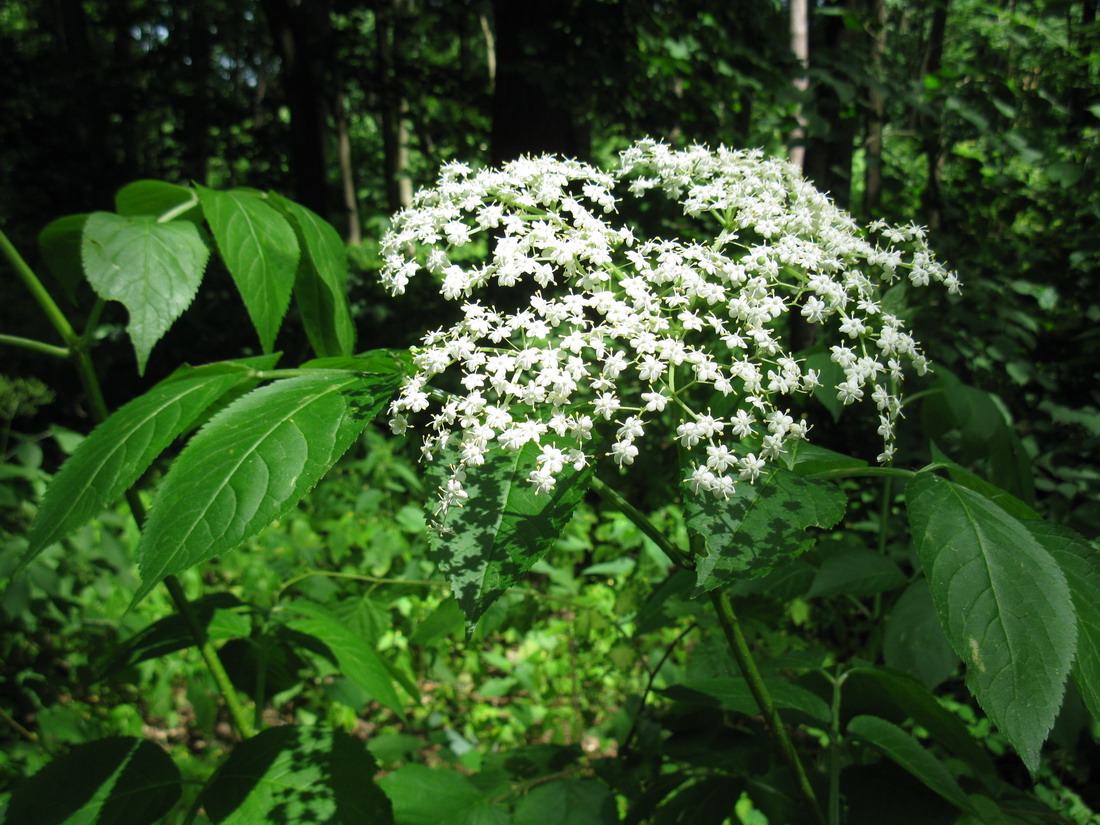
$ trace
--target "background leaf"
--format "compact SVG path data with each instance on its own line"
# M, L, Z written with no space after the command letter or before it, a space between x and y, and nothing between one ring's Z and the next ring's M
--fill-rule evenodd
M268 729L237 745L203 791L202 802L210 821L216 825L252 825L263 822L307 822L313 825L390 825L394 822L390 802L374 782L377 765L362 742L343 732L308 726L283 726Z
M203 212L216 240L219 251L241 295L265 352L273 350L275 339L288 306L296 275L300 252L294 231L284 217L258 195L242 191L221 192L197 186Z
M874 716L862 715L852 719L846 729L849 735L858 737L879 750L935 792L961 810L971 812L973 808L967 796L947 768L906 731L887 721Z
M619 822L615 799L606 786L595 780L565 778L556 780L537 786L524 796L515 809L513 825L612 825Z
M379 783L393 803L395 822L399 825L511 825L511 819L502 805L493 802L466 777L452 770L442 769L434 770L422 765L408 764L381 779Z
M796 558L812 546L813 539L804 532L809 527L831 528L843 517L847 501L842 491L832 484L806 478L776 466L755 484L741 483L727 502L708 494L695 494L686 489L684 494L690 529L705 539L706 555L697 562L697 591L707 591L738 579L761 577Z
M200 284L210 254L195 225L184 221L159 223L153 218L140 216L126 217L103 212L89 214L84 226L81 250L84 269L88 280L100 297L121 302L126 306L130 317L127 329L135 349L139 373L143 373L151 349L190 304Z
M177 207L190 203L190 207L176 217L198 223L202 218L202 214L195 191L187 187L159 180L139 180L123 186L115 195L115 208L118 215L130 216L141 215L159 217Z
M333 654L342 673L369 693L372 697L404 718L402 703L394 690L393 681L386 664L373 648L369 640L358 634L320 604L303 600L297 600L285 605L284 609L291 613L301 614L303 618L290 620L285 623L292 629L319 639Z
M296 233L302 253L295 281L294 292L303 324L315 353L319 356L348 356L354 351L355 330L347 300L348 265L345 244L333 227L310 210L288 199L272 194L271 199L276 206L288 215Z
M895 562L874 550L858 547L837 549L826 555L807 594L808 598L832 596L843 593L856 598L865 598L881 592L898 588L906 584L906 577Z
M399 376L342 373L301 376L282 380L247 394L220 412L195 436L174 463L157 494L136 552L144 582L135 599L141 599L160 579L235 548L290 509L324 475L386 403L400 382Z
M913 582L893 605L885 624L883 642L884 661L889 666L909 673L931 689L937 686L953 674L960 661L946 638L939 622L927 580L922 578Z
M84 272L81 254L81 247L84 225L88 217L87 213L61 217L52 221L43 228L38 236L38 243L41 254L50 271L61 285L70 299L75 301L78 287L84 280Z
M1077 618L1077 647L1072 673L1086 706L1095 719L1100 720L1100 597L1100 553L1070 528L1042 521L1024 523L1034 539L1055 559L1067 580Z
M465 487L470 497L460 506L452 506L444 519L445 535L433 532L430 538L430 549L471 626L495 600L552 547L587 489L591 473L589 467L578 473L568 465L558 478L557 486L547 494L537 495L534 486L526 480L540 451L538 445L530 442L520 450L512 452L497 448L490 449L483 465L469 467L466 471Z
M966 684L993 721L1010 740L1030 770L1036 771L1040 748L1057 715L1076 645L1075 621L1068 584L1053 557L1036 542L1024 526L991 501L970 490L925 472L910 480L906 493L910 524L941 623L955 652L967 663Z
M157 821L170 810L180 795L181 773L163 749L151 742L131 737L111 737L79 745L51 762L16 788L8 803L4 825L69 825L73 823L93 823L97 825L147 825Z
M47 546L60 539L117 501L140 477L160 453L215 401L248 378L251 366L262 367L274 360L266 356L262 362L214 364L175 374L121 408L89 435L61 468L47 489L29 537L29 545L24 564Z
M754 716L759 714L759 706L753 696L745 679L740 677L721 677L717 678L691 680L673 685L658 692L676 701L712 707L716 706L728 711ZM799 711L820 722L828 722L831 717L829 706L817 695L782 678L765 678L764 682L777 708Z

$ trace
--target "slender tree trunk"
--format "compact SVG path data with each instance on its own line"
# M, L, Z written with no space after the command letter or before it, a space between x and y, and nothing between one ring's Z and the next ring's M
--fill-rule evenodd
M338 138L338 148L342 199L347 225L346 241L355 244L360 243L362 239L357 195L351 151L351 145L344 97L343 93L338 93L334 102L335 116Z
M791 49L800 67L800 71L793 80L793 84L800 101L804 99L809 87L808 69L809 65L809 13L807 0L790 0L790 39ZM788 135L789 153L790 161L801 168L805 161L806 119L802 110L802 103L798 102L795 115L797 125Z
M870 24L870 56L870 81L867 88L868 110L866 127L864 180L862 210L864 218L869 219L877 213L881 204L883 137L885 118L885 108L881 89L885 84L883 73L883 60L886 48L887 24L885 0L868 0L867 16Z
M285 95L290 114L290 166L297 200L319 214L326 215L329 201L325 162L326 127L321 62L328 30L328 4L320 0L261 0L276 48L283 62L282 72Z
M938 113L934 116L922 118L920 124L923 135L923 147L927 163L927 179L922 199L927 225L932 228L940 227L943 218L942 179L944 152L942 122L942 114ZM922 76L926 77L937 74L941 68L949 4L950 0L938 0L934 6L928 41L922 68Z
M484 14L479 14L479 23L485 43L486 51L486 65L488 77L488 84L490 95L494 94L495 90L497 68L496 47L494 35L488 17Z
M400 21L404 11L403 0L386 0L376 11L375 31L380 69L380 88L381 128L383 139L385 189L390 210L395 212L408 207L412 199L412 184L407 172L409 152L409 135L405 115L407 103L401 92L402 67L397 59L401 52L401 34Z

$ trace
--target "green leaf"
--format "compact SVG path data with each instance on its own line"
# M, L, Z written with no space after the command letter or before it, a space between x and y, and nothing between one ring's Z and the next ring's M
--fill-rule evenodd
M133 825L150 825L166 814L179 798L181 777L178 768L162 748L151 742L131 737L112 737L78 745L66 754L53 760L33 776L17 786L8 803L4 825Z
M876 748L940 796L963 811L973 812L973 806L965 793L944 765L931 754L914 738L904 730L889 722L874 716L862 715L854 718L849 722L847 729L848 734L859 738Z
M202 217L196 192L190 188L158 180L139 180L126 185L117 192L115 198L115 206L117 214L125 216L147 216L158 217L189 204L177 217L198 223Z
M831 596L842 593L857 598L866 598L882 592L902 587L906 584L906 577L895 562L875 551L859 547L841 549L827 554L806 597L810 598Z
M401 381L398 375L321 374L285 379L253 391L219 412L197 433L172 466L157 494L137 549L137 556L144 583L134 600L141 599L160 579L236 548L296 504L331 467L387 402Z
M579 473L567 465L551 492L539 496L527 478L539 453L538 445L530 442L520 450L512 452L499 448L490 449L483 465L468 467L464 485L470 497L460 506L451 506L443 522L444 534L433 532L430 537L430 549L440 568L447 578L471 628L490 605L554 545L588 487L592 472L587 468Z
M512 825L613 825L620 822L614 797L606 786L600 782L593 780L565 778L552 781L535 787L516 806Z
M84 279L84 271L81 254L81 246L87 214L79 214L59 218L46 225L39 234L38 239L39 248L48 268L62 286L69 298L75 300L77 289Z
M686 681L658 691L669 698L682 703L721 708L725 710L751 716L759 715L760 711L746 680L740 677L720 677ZM777 708L799 711L818 721L827 722L832 718L829 706L817 695L784 679L765 677L764 682Z
M113 649L104 664L98 669L98 679L104 679L143 661L160 657L195 645L195 638L190 624L177 612L149 625ZM247 635L250 622L244 617L245 628L232 628L232 624L224 622L214 623L215 615L220 612L244 610L245 606L235 595L225 592L208 594L190 603L190 610L210 641L215 641L239 635ZM222 627L232 632L219 632Z
M224 362L178 372L118 410L87 437L61 468L47 489L31 531L23 566L47 546L59 540L116 502L140 477L155 459L212 404L236 386L248 380L250 367L247 363Z
M345 244L332 226L308 209L285 198L271 194L272 202L286 214L295 230L299 245L303 251L296 278L294 292L306 333L317 356L348 356L354 351L355 329L346 297L348 272Z
M805 441L796 441L787 454L783 457L789 469L801 475L808 476L821 473L858 469L869 466L867 461L815 445Z
M972 766L976 772L993 775L996 771L986 751L973 737L958 715L944 707L930 690L911 676L888 668L867 666L853 668L846 673L843 688L842 714L849 716L868 713L901 723L910 720L927 730L932 740Z
M408 764L381 779L379 784L393 802L396 825L511 825L511 820L505 808L498 803L493 802L466 777L452 770L442 768L434 769L415 764Z
M287 626L296 631L315 637L325 644L332 653L342 673L369 693L372 697L404 718L402 704L394 690L392 678L386 664L366 639L351 629L338 617L317 603L303 600L296 600L286 605L284 610L305 617L286 621Z
M130 317L128 329L137 356L139 372L143 373L151 349L190 304L201 282L209 254L196 226L187 222L159 223L151 217L126 217L104 212L90 214L85 222L81 249L84 269L89 282L100 297L121 302L126 306Z
M362 741L342 732L307 726L282 726L268 729L237 745L204 789L201 801L208 817L214 825L252 825L265 822L306 823L313 825L392 825L394 821L390 802L374 782L377 765Z
M1039 515L1035 510L1013 495L983 479L950 459L934 442L931 446L932 460L945 466L952 480L958 484L974 491L995 503L1015 518L1022 520L1039 519Z
M213 233L220 253L241 295L265 352L271 351L288 306L296 275L300 252L294 230L281 214L257 195L239 191L220 192L197 186L203 211Z
M1032 773L1038 768L1040 748L1057 715L1076 646L1076 629L1069 588L1056 562L1019 521L978 493L924 472L909 482L906 493L911 527L941 623L955 652L967 663L967 685L992 720L1008 738Z
M1078 534L1069 528L1043 521L1024 522L1032 536L1057 562L1066 578L1072 597L1073 606L1076 613L1078 632L1076 654L1072 674L1087 708L1094 718L1100 721L1100 553Z
M698 494L685 491L689 528L705 540L706 555L697 561L697 591L709 591L723 584L746 578L761 577L795 559L813 545L813 539L804 532L810 527L830 528L839 522L845 511L846 499L842 491L832 484L809 479L776 466L755 484L741 483L727 502L706 493Z
M950 677L960 661L946 639L938 619L927 580L922 578L913 582L895 603L885 623L883 646L884 661L888 666L909 673L929 688L934 688Z

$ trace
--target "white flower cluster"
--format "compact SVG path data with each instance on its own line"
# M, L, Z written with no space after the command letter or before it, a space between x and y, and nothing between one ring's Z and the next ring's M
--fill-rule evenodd
M636 460L639 440L668 406L676 411L675 438L694 460L685 479L693 489L728 498L738 481L753 482L790 439L804 439L810 426L783 409L783 398L820 387L820 374L797 361L783 346L788 312L837 332L831 356L845 376L834 388L838 399L848 405L869 395L877 407L885 447L879 461L890 460L900 399L896 388L907 360L921 373L927 363L899 319L883 311L877 287L905 275L916 286L938 281L957 292L958 281L931 257L921 228L871 224L868 235L785 161L765 158L762 153L696 146L680 151L646 139L623 151L619 168L611 174L576 161L547 157L523 159L477 172L458 162L444 167L436 187L419 192L411 208L398 214L383 244L383 282L396 295L421 268L435 276L446 299L463 301L463 320L426 336L414 359L416 369L392 404L391 427L400 434L409 426L408 415L430 408L432 378L451 370L466 394L440 394L423 450L429 459L447 446L458 456L441 494L437 519L466 497L465 469L482 463L492 443L514 452L533 442L539 452L529 479L539 492L550 491L567 464L579 470L591 462L597 429L613 437L608 455L621 467ZM615 221L620 196L643 196L658 189L679 203L687 217L712 218L716 228L709 241L637 239L629 225ZM523 282L534 292L521 311L504 314L471 298L492 282L507 288ZM719 418L691 403L700 390L732 397L734 413ZM490 252L474 265L455 263L452 253L484 232Z

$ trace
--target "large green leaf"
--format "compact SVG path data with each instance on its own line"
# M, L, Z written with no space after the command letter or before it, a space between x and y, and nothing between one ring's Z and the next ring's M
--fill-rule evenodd
M62 467L48 488L29 536L29 545L24 564L47 546L57 541L117 501L137 480L157 457L212 404L236 386L248 381L252 367L263 368L274 361L269 355L260 360L255 359L243 362L226 362L180 371L166 379L145 394L123 406L86 438Z
M16 788L9 801L2 825L148 825L161 819L179 799L181 778L178 768L162 748L151 742L131 737L112 737L78 745L66 754L55 759Z
M1043 521L1030 521L1024 523L1031 534L1059 565L1068 583L1077 619L1078 632L1076 654L1072 673L1086 706L1095 719L1100 720L1100 554L1078 534L1069 528Z
M444 768L432 769L422 765L407 764L378 782L393 802L396 825L510 825L511 821L505 808L492 800L466 777L455 771Z
M911 528L940 620L953 649L967 664L967 685L992 720L1008 738L1032 772L1038 767L1040 748L1056 717L1076 647L1075 621L1069 587L1056 562L1021 523L991 501L970 490L925 472L910 480L906 493Z
M196 222L201 221L202 215L195 191L187 187L158 180L139 180L123 186L116 194L115 201L116 213L126 216L144 215L158 218L171 211L179 217Z
M285 198L272 194L270 199L289 217L303 252L296 277L294 291L303 324L315 353L319 356L348 356L354 351L355 331L346 296L348 272L346 250L344 243L334 228L310 210Z
M249 393L219 412L199 431L172 466L156 496L136 552L144 583L135 599L141 599L159 580L237 547L267 525L287 512L331 467L383 407L401 381L397 374L371 375L344 372L302 376L282 380Z
M921 577L910 584L894 604L886 620L883 637L883 654L886 665L909 673L929 688L934 688L951 676L958 666L959 658L952 649L940 625L927 580Z
M86 277L98 295L106 300L116 300L126 305L130 318L127 328L136 352L139 372L143 372L151 349L190 304L200 285L210 252L194 224L183 221L160 223L148 216L124 216L103 212L89 214L84 226L81 252Z
M697 590L709 591L723 584L746 578L761 577L795 559L812 546L813 539L804 532L809 527L830 528L839 522L845 512L846 500L841 490L830 483L810 479L776 466L755 484L741 483L727 502L710 494L685 491L689 528L704 539L706 554L697 561Z
M221 192L197 186L204 215L214 235L220 254L236 284L265 351L271 350L288 306L296 275L300 253L298 242L293 229L284 217L261 197L253 193L242 191Z
M393 687L393 680L385 663L366 638L358 634L338 617L318 603L298 599L286 605L285 610L303 617L286 621L287 626L294 630L317 638L331 651L342 673L369 693L373 698L403 717L402 704Z
M62 286L70 299L75 299L78 287L84 279L84 273L81 252L84 225L88 217L85 213L58 218L46 225L38 235L38 244L43 258L51 272Z
M807 594L808 598L826 597L841 594L857 598L869 597L882 592L902 587L906 584L906 577L894 561L873 550L860 547L844 547L826 555Z
M374 782L377 764L361 741L345 733L312 726L283 726L268 729L237 745L203 791L202 802L209 820L216 825L253 825L257 823L309 823L313 825L393 825L392 807L389 800Z
M490 605L554 545L588 487L591 471L587 468L578 472L567 466L551 492L539 495L527 478L534 467L540 449L535 443L529 443L520 450L491 449L482 465L467 468L464 485L469 497L461 507L452 505L443 522L444 534L433 533L430 539L430 549L441 570L446 576L471 628Z
M536 786L517 804L512 825L613 825L620 822L614 797L604 784L595 780L564 778Z
M852 718L847 729L848 735L857 737L876 748L935 792L961 810L970 812L974 810L970 800L946 767L906 731L883 719L866 714Z

